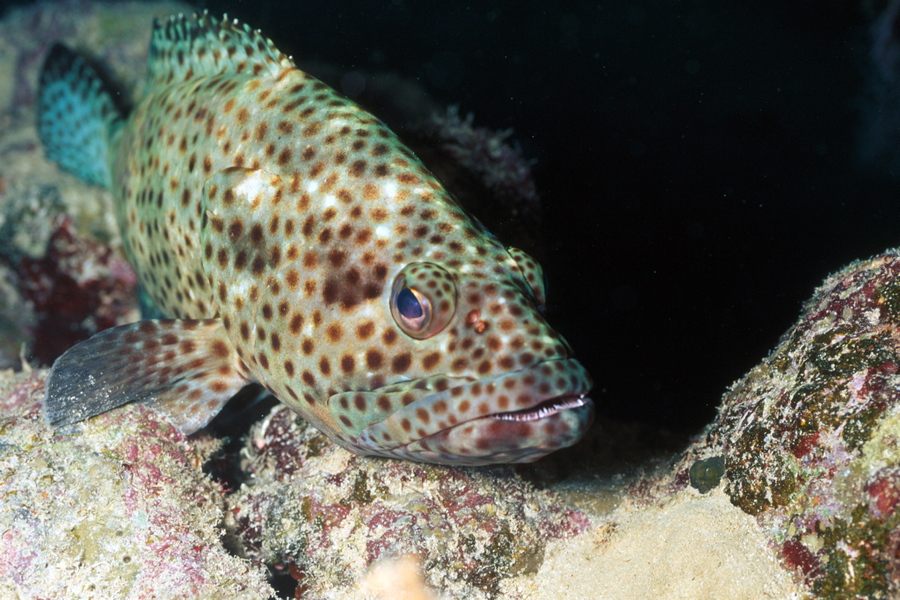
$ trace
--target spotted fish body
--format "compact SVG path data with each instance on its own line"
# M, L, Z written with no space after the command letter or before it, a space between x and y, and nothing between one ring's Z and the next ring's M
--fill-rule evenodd
M591 422L590 377L538 311L544 296L541 268L521 250L505 248L457 205L435 178L380 121L296 67L266 39L242 25L205 16L174 17L154 29L146 91L128 118L119 117L92 71L75 55L59 46L51 52L43 73L39 126L48 154L67 170L112 189L126 252L154 304L169 320L149 320L108 330L72 348L56 362L49 378L46 411L51 424L67 425L128 402L146 402L189 433L203 426L238 389L256 381L339 444L355 453L451 464L529 462L578 440ZM99 149L93 161L77 151L88 139ZM87 106L75 128L67 112L72 105Z

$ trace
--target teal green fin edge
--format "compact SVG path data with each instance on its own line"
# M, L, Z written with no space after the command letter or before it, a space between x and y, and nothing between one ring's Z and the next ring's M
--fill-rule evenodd
M110 165L112 155L110 146L112 139L122 122L122 115L115 105L112 96L97 73L82 57L62 44L54 44L47 56L41 73L37 107L37 128L47 156L64 170L87 182L110 188L112 184Z

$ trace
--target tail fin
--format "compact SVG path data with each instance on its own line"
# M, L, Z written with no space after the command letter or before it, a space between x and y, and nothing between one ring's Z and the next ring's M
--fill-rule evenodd
M98 74L82 57L61 44L54 44L45 61L41 75L38 105L38 131L48 157L62 168L83 180L110 188L112 183L110 168L112 153L110 146L111 139L122 123L122 116Z

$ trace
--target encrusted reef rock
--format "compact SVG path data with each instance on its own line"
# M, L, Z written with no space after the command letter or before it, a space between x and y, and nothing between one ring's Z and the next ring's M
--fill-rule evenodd
M856 262L828 278L805 307L802 316L768 357L726 393L716 420L676 466L673 486L683 485L689 478L700 490L708 487L717 474L724 475L724 489L733 504L756 518L787 566L821 598L896 598L900 593L900 312L900 250L893 250L870 260Z
M61 599L218 598L260 599L273 595L262 572L225 550L221 542L223 513L221 489L202 473L201 466L217 445L207 438L190 442L147 409L137 407L101 416L78 428L74 435L54 434L45 423L41 409L46 371L14 374L10 371L0 373L0 538L0 598L57 598Z
M41 412L47 370L0 374L0 598L123 599L154 598L268 598L274 596L265 567L286 568L295 579L290 598L395 598L399 588L386 591L382 580L405 572L403 590L427 598L426 583L444 598L513 598L501 590L506 580L533 576L543 565L547 544L580 534L591 526L586 516L522 481L510 468L458 469L354 456L337 447L285 407L276 407L248 438L242 465L251 481L230 494L201 470L220 444L203 433L187 438L143 406L131 406L104 414L63 433L50 431Z
M136 299L137 278L122 253L89 237L79 236L69 216L59 216L51 220L52 231L43 255L38 257L0 254L0 263L7 262L12 266L18 290L31 309L26 313L29 318L23 328L31 342L27 355L40 364L49 365L70 347L104 329L136 320L138 316Z
M530 488L511 468L453 468L355 456L339 448L285 406L278 406L251 431L244 453L243 468L254 479L228 498L233 527L253 561L272 564L289 563L304 598L335 598L335 594L348 593L375 561L411 554L420 555L428 582L453 598L494 598L503 579L536 572L543 562L546 542L583 532L590 523L585 515L558 502L552 494Z

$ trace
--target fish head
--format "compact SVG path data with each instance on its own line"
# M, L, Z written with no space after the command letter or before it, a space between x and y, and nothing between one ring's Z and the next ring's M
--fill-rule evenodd
M541 312L545 292L540 267L521 250L507 249L462 210L435 184L417 214L410 215L409 204L373 199L363 208L352 200L367 193L344 187L314 200L302 184L259 170L232 168L212 178L205 191L207 220L202 229L203 263L218 298L220 315L246 369L271 392L338 443L356 453L458 465L532 461L579 440L592 420L591 380L562 337L547 324Z
M437 463L478 465L505 462L531 462L555 450L572 445L582 437L593 418L593 403L587 396L592 384L589 374L571 355L570 345L543 319L544 285L540 267L524 251L491 243L487 260L464 261L416 261L399 265L382 297L380 309L392 327L394 343L387 370L403 376L388 377L385 384L374 389L342 392L328 397L328 409L356 448L363 452Z

